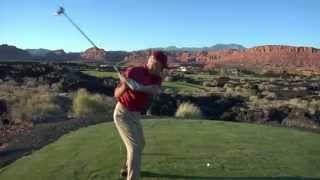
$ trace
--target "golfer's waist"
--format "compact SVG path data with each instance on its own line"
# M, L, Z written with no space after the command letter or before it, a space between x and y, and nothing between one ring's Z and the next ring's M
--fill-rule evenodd
M139 110L139 109L135 107L131 107L127 105L126 104L119 101L118 102L119 106L123 109L131 113L134 113L141 114L141 110Z

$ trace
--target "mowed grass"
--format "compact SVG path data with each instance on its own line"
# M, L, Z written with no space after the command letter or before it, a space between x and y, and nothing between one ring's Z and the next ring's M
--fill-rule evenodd
M206 92L210 89L203 86L186 82L172 81L166 81L168 82L164 82L162 86L163 89L169 89L174 92L179 93L196 94L194 93Z
M306 177L320 178L320 151L319 134L304 132L291 129L269 127L261 125L215 121L170 119L143 120L144 131L147 143L143 154L142 171L142 179L270 179L302 179ZM112 122L87 127L66 135L57 141L30 155L23 158L0 170L0 180L86 180L90 179L103 180L112 180L118 178L118 173L125 155L125 150Z
M109 77L118 78L118 76L116 72L102 71L91 70L87 70L85 71L81 71L82 73L92 76L100 78L105 78Z

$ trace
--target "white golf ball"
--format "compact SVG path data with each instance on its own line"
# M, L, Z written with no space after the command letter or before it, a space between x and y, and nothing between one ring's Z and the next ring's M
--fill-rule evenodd
M206 167L210 167L211 164L209 163L205 164L208 166Z

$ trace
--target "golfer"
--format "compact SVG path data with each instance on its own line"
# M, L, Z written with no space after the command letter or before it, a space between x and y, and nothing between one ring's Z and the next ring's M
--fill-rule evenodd
M120 170L120 176L129 180L136 180L140 179L141 158L143 149L145 145L145 141L142 126L140 122L141 112L146 109L151 97L152 96L158 93L163 79L161 75L164 69L168 68L167 61L167 56L161 51L153 51L149 57L147 63L141 66L131 67L126 70L114 92L117 100L117 104L114 111L114 122L122 140L126 147L127 153L126 166Z

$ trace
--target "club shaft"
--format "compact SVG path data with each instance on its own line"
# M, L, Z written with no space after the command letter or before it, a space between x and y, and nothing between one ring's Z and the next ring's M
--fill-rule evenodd
M98 48L92 40L86 35L74 21L65 13L62 14L74 25L74 26L88 41L96 48Z

